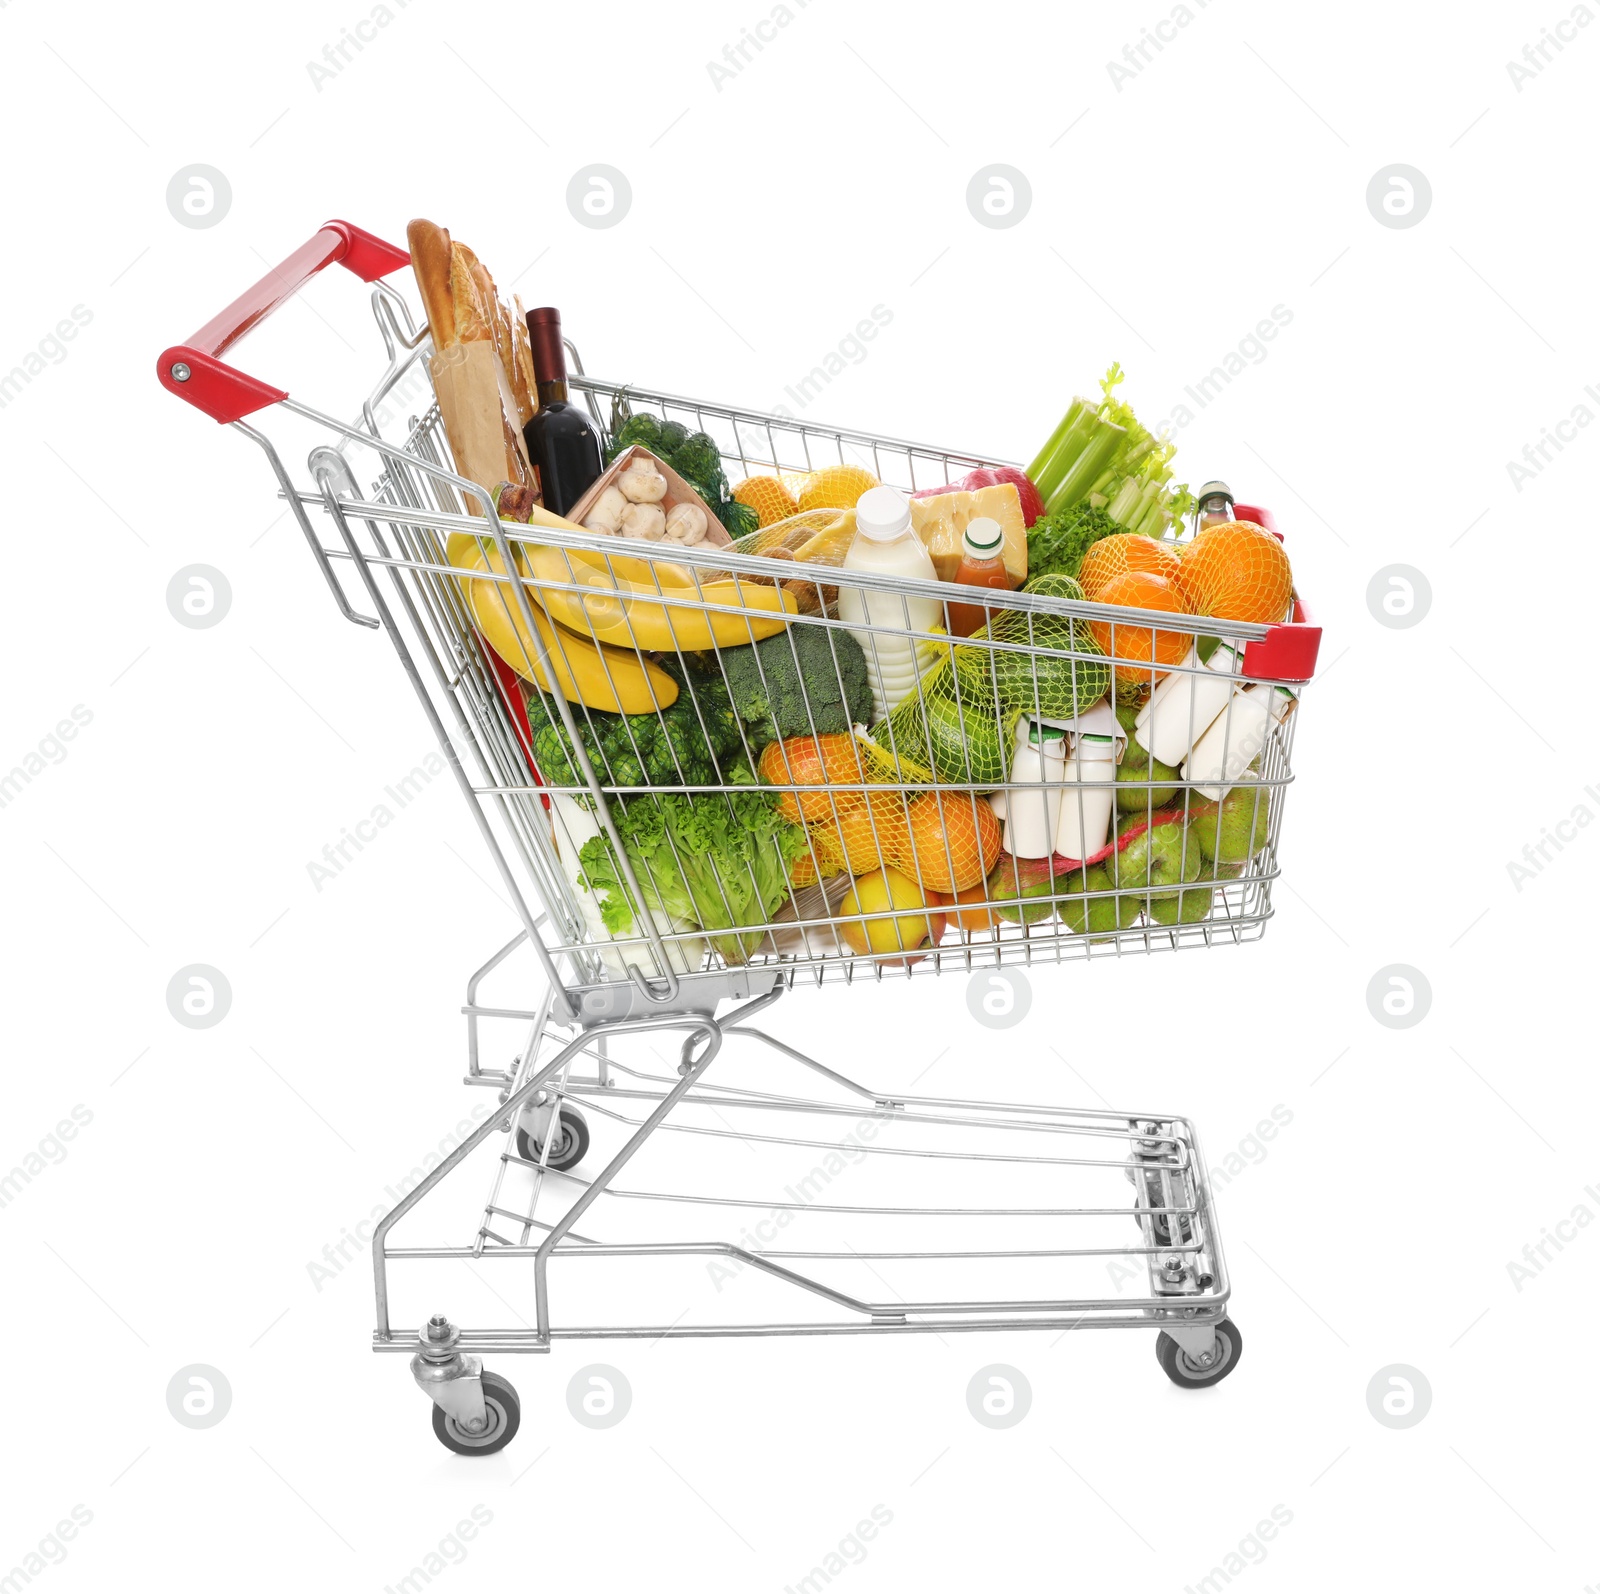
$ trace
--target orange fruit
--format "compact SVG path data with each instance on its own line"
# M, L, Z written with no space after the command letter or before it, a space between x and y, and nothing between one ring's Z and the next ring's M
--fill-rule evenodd
M828 830L830 844L836 843L844 858L846 868L853 877L894 865L896 859L905 857L911 845L904 801L900 793L872 794L869 799L847 808L841 805L837 818L818 827Z
M1216 618L1265 623L1284 620L1292 600L1292 574L1288 558L1278 538L1252 522L1234 521L1207 526L1185 547L1175 582L1190 612Z
M796 891L837 875L843 870L845 861L836 831L825 824L819 824L809 829L807 845L788 866L790 888Z
M823 508L849 509L854 507L863 493L879 485L878 479L861 466L840 464L823 468L812 473L799 494L799 510Z
M1083 559L1078 579L1087 599L1099 602L1102 591L1115 577L1131 571L1141 571L1160 576L1175 584L1181 567L1178 554L1173 546L1140 534L1126 533L1105 537L1091 545Z
M1001 851L1002 828L987 799L964 794L931 792L913 799L907 810L908 846L893 860L902 871L915 877L926 890L955 893L983 883Z
M992 905L986 880L975 885L959 892L946 904L953 910L948 914L949 922L961 931L972 932L990 929L999 921Z
M1121 623L1097 620L1089 622L1091 631L1105 653L1116 661L1115 672L1118 682L1143 683L1167 673L1167 669L1183 661L1194 641L1193 633L1155 628L1132 621ZM1129 571L1113 577L1096 597L1100 603L1181 615L1188 612L1179 591L1165 577L1142 571ZM1161 668L1152 672L1147 666L1153 663Z
M799 736L771 743L763 751L758 762L759 775L770 784L826 788L836 784L861 785L871 779L854 737L843 732L814 736ZM861 804L863 792L820 790L813 792L782 792L778 799L778 811L791 822L813 821Z
M779 479L770 475L757 475L745 478L732 489L732 498L757 512L760 527L764 528L799 513L799 504L795 497Z

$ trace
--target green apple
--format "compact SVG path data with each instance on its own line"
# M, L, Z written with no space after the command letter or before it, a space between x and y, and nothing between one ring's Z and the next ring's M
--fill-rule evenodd
M1246 863L1267 843L1270 823L1270 788L1246 781L1232 788L1220 803L1204 800L1194 802L1190 809L1191 820L1202 852L1206 859L1219 863Z
M1178 924L1199 922L1207 918L1212 910L1217 870L1215 864L1205 864L1196 876L1194 884L1181 889L1175 894L1153 899L1144 907L1153 923L1170 927Z
M1022 906L1027 899L1053 896L1068 888L1065 876L1059 876L1053 871L1051 859L1020 859L1003 853L988 880L988 899L1006 923L1031 925L1048 921L1056 915L1056 903L1049 901Z
M1153 758L1132 735L1139 706L1118 704L1116 712L1119 723L1128 734L1122 760L1117 769L1116 801L1119 811L1144 813L1162 807L1176 795L1181 778L1179 770ZM1148 781L1160 782L1152 788L1128 783Z
M1180 886L1195 880L1204 862L1197 840L1181 813L1168 812L1155 815L1156 822L1150 825L1143 814L1129 814L1118 824L1118 840L1129 836L1128 844L1112 854L1113 873L1118 887L1135 889L1153 896L1172 895Z
M1138 917L1140 905L1137 899L1124 895L1092 897L1082 895L1061 905L1062 922L1075 933L1104 936L1113 931L1130 927ZM1063 877L1062 889L1087 893L1112 891L1116 888L1111 874L1105 865L1097 865L1080 874L1076 871L1069 877Z

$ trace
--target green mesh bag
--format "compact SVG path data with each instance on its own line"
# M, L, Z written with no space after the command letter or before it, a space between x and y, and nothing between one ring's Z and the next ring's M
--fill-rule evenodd
M1035 653L1000 651L969 645L954 648L954 663L964 699L992 701L1013 718L1021 714L1053 719L1074 719L1106 695L1112 684L1112 668L1086 623L1067 617L1009 610L999 612L975 637L1036 649L1052 649L1079 655L1068 659ZM1025 585L1024 591L1054 598L1083 601L1085 595L1076 580L1063 574L1044 575Z
M986 787L997 786L1007 780L1018 711L1004 709L996 700L993 688L970 691L953 667L949 653L922 676L917 686L872 732L873 739L896 756L903 769L922 768L938 782Z

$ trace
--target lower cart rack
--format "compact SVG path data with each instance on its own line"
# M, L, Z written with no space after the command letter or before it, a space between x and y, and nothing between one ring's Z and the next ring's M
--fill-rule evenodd
M754 1019L781 994L775 990L724 1017L683 1020L687 1036L675 1061L649 1045L656 1024L632 1021L567 1033L540 1010L497 1112L382 1223L374 1243L382 1310L374 1348L412 1354L420 1383L434 1393L442 1365L470 1383L478 1356L551 1350L554 1341L1156 1327L1168 1376L1187 1388L1217 1382L1237 1364L1240 1338L1226 1316L1229 1284L1200 1143L1191 1122L1174 1114L1077 1109L879 1091L769 1035ZM440 1317L412 1329L394 1327L387 1311L391 1264L421 1261L516 1262L521 1276L498 1268L494 1292L529 1320L521 1327L461 1332ZM480 1146L498 1138L499 1149L476 1235L465 1245L403 1245L390 1231ZM479 1450L502 1434L485 1409L483 1441L458 1422L446 1443Z

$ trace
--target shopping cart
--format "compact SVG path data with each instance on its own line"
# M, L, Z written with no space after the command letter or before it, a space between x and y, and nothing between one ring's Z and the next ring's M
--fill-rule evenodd
M520 1422L516 1392L481 1359L574 1339L1157 1327L1160 1365L1183 1388L1217 1383L1241 1355L1205 1158L1191 1122L1169 1114L929 1097L877 1088L856 1065L808 1056L758 1027L757 1018L795 984L888 980L960 970L1002 1016L1012 991L1007 969L1254 941L1269 922L1297 712L1271 720L1227 765L1249 805L1210 802L1156 769L1118 786L1120 818L1178 851L1135 877L1112 857L1053 864L1003 911L955 898L960 848L991 832L989 797L1083 805L1085 786L1000 778L931 730L935 700L964 737L991 734L1002 680L1043 712L1063 691L1119 691L1110 667L1146 678L1171 616L1032 594L987 592L992 624L958 646L927 611L957 590L703 544L669 549L497 517L481 487L454 474L426 373L427 334L387 277L409 256L347 223L333 222L157 366L161 384L262 449L344 619L388 636L466 800L521 927L467 981L468 1083L498 1092L490 1115L430 1172L418 1171L373 1233L378 1351L408 1353L445 1446L480 1456L504 1447ZM820 780L729 708L728 667L757 634L796 638L807 628L890 650L915 642L927 667L912 695L928 712L868 741L814 725L815 746L855 749ZM715 438L729 478L854 463L909 493L994 462L979 456L587 378L570 345L579 393L602 431L623 415L651 413ZM341 421L221 362L232 343L335 261L367 281L386 366L357 418ZM440 1314L394 1324L391 1263L532 1263L532 1322L520 1268L511 1329L462 1329ZM1296 599L1290 625L1182 619L1203 652L1228 638L1238 680L1298 686L1312 676L1319 634ZM491 1184L467 1243L398 1243L395 1228L483 1146ZM677 699L623 720L549 689L568 650L592 643L608 688L670 670ZM732 866L681 856L687 827L642 853L637 840L672 805L715 805L745 849ZM907 854L912 872L951 891L876 905L851 877ZM318 429L302 484L249 416L269 407ZM504 1069L486 1064L486 1026L515 1030L515 1059ZM869 621L840 619L840 592L853 587L874 599ZM485 643L485 602L522 650ZM597 858L610 869L609 921L589 885ZM646 730L674 765L642 776ZM1192 655L1173 669L1181 681L1204 673ZM680 887L700 874L689 921ZM852 868L830 872L828 850L844 850Z

